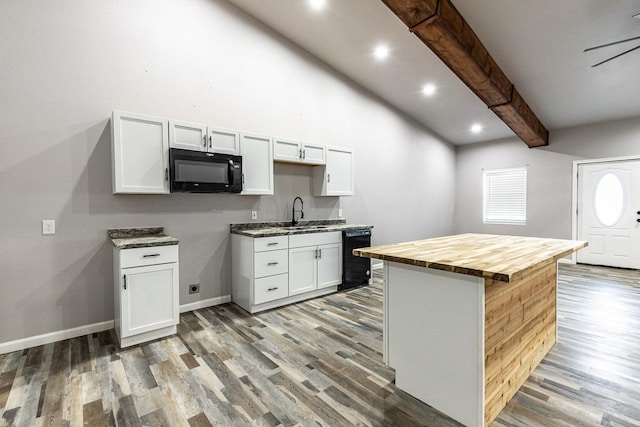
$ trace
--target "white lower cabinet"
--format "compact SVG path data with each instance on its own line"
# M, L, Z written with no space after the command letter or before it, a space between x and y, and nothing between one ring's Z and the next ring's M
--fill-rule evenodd
M309 292L317 289L317 251L315 247L302 247L289 250L289 260L291 267L289 277L290 279L289 294L292 295Z
M340 232L323 232L296 235L255 238L232 233L232 301L252 314L257 312L333 292L342 281L342 236Z
M330 232L328 233L321 233L294 235L290 236L289 248L289 294L293 295L312 291L338 285L341 283L342 269L342 237L340 232Z
M115 329L122 348L176 333L176 326L179 322L178 267L178 245L125 249L114 249L115 321Z

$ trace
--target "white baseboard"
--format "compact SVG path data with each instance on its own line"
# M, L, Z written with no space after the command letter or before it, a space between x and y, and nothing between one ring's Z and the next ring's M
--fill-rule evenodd
M101 322L78 327L25 338L7 342L0 343L0 354L4 354L22 350L29 348L52 343L58 341L74 338L111 329L114 327L114 320ZM227 295L181 305L179 311L182 313L198 309L226 303L231 301L231 295Z
M209 307L226 303L231 301L231 295L226 295L222 296L199 301L182 305L180 305L180 313L182 313L195 310Z
M62 340L74 338L111 329L114 327L114 321L111 320L83 326L49 333L16 340L3 343L0 343L0 354L4 354L51 343Z

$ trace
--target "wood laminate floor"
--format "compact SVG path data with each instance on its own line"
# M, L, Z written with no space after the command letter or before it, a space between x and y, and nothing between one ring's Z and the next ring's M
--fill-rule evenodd
M374 285L250 316L232 304L182 314L178 335L122 350L118 349L113 330L12 353L0 355L0 426L111 426L115 425L184 426L294 426L346 426L353 425L394 426L455 426L460 425L393 386L394 373L382 363L382 289L380 276L376 276ZM559 282L559 341L495 422L493 426L640 426L640 285L638 272L597 267L562 265Z

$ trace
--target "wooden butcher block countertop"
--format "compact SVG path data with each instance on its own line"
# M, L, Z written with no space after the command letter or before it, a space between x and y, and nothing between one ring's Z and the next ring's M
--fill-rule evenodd
M422 240L357 249L353 251L354 255L442 270L507 282L515 281L542 265L554 262L588 245L587 241L580 241L511 236L478 234L463 234Z

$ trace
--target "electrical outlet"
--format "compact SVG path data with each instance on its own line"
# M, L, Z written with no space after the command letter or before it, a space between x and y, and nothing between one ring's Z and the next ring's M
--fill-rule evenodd
M198 283L194 284L190 284L189 287L189 294L195 294L199 293L199 290L200 284Z
M343 217L343 211L342 209L338 209L338 217L341 218Z
M45 235L54 235L55 233L55 220L42 220L42 234Z
M258 215L257 211L253 210L251 212L251 218L252 220L256 220L258 219Z

